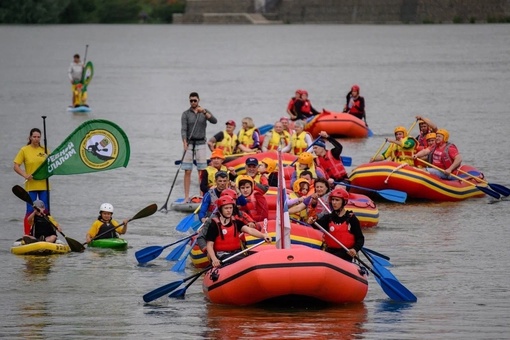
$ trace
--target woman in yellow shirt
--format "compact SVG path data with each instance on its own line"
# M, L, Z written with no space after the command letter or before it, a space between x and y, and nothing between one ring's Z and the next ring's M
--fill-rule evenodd
M49 187L47 187L46 180L34 180L32 175L36 170L46 159L48 150L47 150L40 144L41 138L41 131L37 127L30 130L28 143L20 149L14 160L13 170L25 179L25 189L29 194L33 201L39 200L43 201L46 207L49 208L48 195ZM31 226L28 220L28 216L34 211L32 205L27 203L26 214L24 220L24 231L25 235L29 235ZM21 168L22 164L24 169Z

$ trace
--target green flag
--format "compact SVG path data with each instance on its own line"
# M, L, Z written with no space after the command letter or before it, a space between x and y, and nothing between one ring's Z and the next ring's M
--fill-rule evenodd
M33 178L37 180L45 179L53 175L65 175L78 174L109 170L120 167L126 167L129 161L130 155L130 147L128 139L125 133L119 126L112 122L98 119L99 120L90 120L82 124L59 146L50 154L46 160L33 174Z

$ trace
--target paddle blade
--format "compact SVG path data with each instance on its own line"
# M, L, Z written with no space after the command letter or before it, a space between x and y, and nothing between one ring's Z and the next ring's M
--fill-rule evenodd
M391 267L393 266L389 261L382 257L380 257L374 254L369 254L371 255L366 254L366 248L364 253L367 257L367 259L370 255L371 261L375 262L381 266L386 267Z
M374 133L373 132L369 127L368 129L368 137L373 137Z
M204 223L203 223L200 221L196 221L192 226L191 228L196 232L201 228Z
M140 211L130 219L130 221L133 220L146 217L154 214L157 210L158 209L157 204L151 204Z
M489 183L490 188L491 188L495 191L504 196L507 197L510 195L510 189L504 186L499 184Z
M495 198L496 199L500 199L501 197L501 195L496 192L492 190L487 187L484 187L476 185L477 188L486 194Z
M380 285L384 292L392 299L396 301L411 302L417 302L417 297L402 284L398 280L389 270L374 261L373 263L373 268L376 280Z
M405 202L407 198L407 193L401 191L389 189L385 189L381 190L378 190L377 193L382 197L388 200L400 203L405 203Z
M33 205L33 202L30 196L26 190L20 186L19 185L15 185L12 189L13 194L14 194L19 198L27 203L31 205Z
M176 272L184 272L187 260L187 259L191 253L192 250L196 243L198 238L195 238L192 243L190 248L186 254L185 256L184 256L177 262L172 266L171 271Z
M365 247L364 247L361 249L368 253L379 257L384 259L388 261L390 260L390 257L386 255L381 253Z
M72 252L82 252L86 249L85 248L81 243L76 240L69 237L65 237L66 240Z
M159 287L152 291L143 295L143 300L148 303L165 295L171 292L180 286L184 281L185 280L180 280L178 281L172 282L163 286Z
M184 252L186 248L187 242L184 242L175 248L167 255L166 260L171 261L175 261L179 259Z
M351 166L352 164L352 158L347 156L341 156L341 159L344 166Z
M168 295L169 298L173 298L184 299L187 288L185 287L177 290L176 290Z
M180 221L176 227L176 230L180 232L184 232L188 231L194 224L196 220L197 222L198 217L196 214L196 212L185 217Z
M151 261L159 256L162 252L164 248L165 247L159 246L150 246L135 252L135 257L140 265Z

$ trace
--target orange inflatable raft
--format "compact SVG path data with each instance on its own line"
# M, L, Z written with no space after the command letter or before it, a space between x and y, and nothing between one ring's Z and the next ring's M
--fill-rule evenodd
M407 193L409 198L430 200L437 201L458 201L473 197L483 197L484 193L475 186L460 180L445 180L429 173L424 169L389 161L376 162L363 164L355 168L350 175L351 184L375 190L392 189L401 191ZM477 173L483 176L479 171L472 167L467 165L463 165L459 168L466 172L473 173ZM467 176L465 180L471 180ZM465 177L460 174L459 177Z
M366 296L368 289L366 270L353 263L341 259L324 251L304 246L296 245L289 249L277 249L272 245L256 247L254 253L234 263L207 272L203 281L203 292L210 301L217 304L236 305L250 305L277 298L286 298L296 301L303 299L314 299L332 304L347 303L357 303L363 301Z
M324 109L322 113L311 118L305 123L305 130L309 132L314 138L318 137L320 132L324 131L328 133L328 135L339 138L365 138L369 136L369 130L364 121L350 114L341 112L331 112Z

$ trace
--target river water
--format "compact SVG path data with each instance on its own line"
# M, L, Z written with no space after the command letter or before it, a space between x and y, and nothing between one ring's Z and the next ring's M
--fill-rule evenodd
M340 25L266 26L156 26L77 25L71 26L0 26L0 136L1 192L0 281L0 336L4 338L110 338L241 339L245 338L388 339L506 339L510 337L510 299L509 202L491 203L485 198L449 203L408 202L405 206L379 201L380 227L365 231L366 246L391 256L393 274L418 297L418 303L406 304L391 302L371 276L368 296L362 304L326 308L232 307L212 305L204 299L199 281L188 289L185 300L160 299L146 306L141 296L157 287L194 273L189 264L184 275L168 271L172 264L165 260L166 252L148 266L138 266L133 253L148 245L165 245L183 236L173 228L185 213L158 214L131 222L126 237L131 247L125 252L89 251L53 257L21 257L10 254L11 242L20 237L24 204L11 193L12 186L23 182L12 170L12 160L34 126L42 129L42 115L47 116L47 142L53 150L83 121L95 118L113 120L125 130L131 142L131 159L127 168L92 174L52 177L51 211L69 237L82 241L102 202L112 202L117 219L130 217L150 203L163 204L177 171L174 161L181 158L180 115L188 106L188 92L199 91L202 105L217 115L220 124L208 127L208 137L223 129L225 120L253 116L257 125L271 123L284 114L287 102L296 88L307 88L314 108L340 110L350 85L358 83L367 104L367 120L375 136L365 140L343 140L344 154L352 157L354 166L368 161L396 125L411 126L416 114L424 115L448 130L466 162L482 170L490 182L508 186L509 149L503 142L510 131L508 112L510 105L510 25L479 25L353 26ZM95 63L95 76L89 88L90 115L81 115L65 112L71 98L66 73L74 52L82 54L89 44L87 59ZM181 172L170 200L183 196Z

